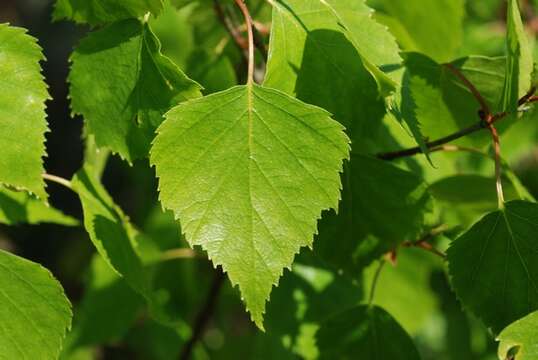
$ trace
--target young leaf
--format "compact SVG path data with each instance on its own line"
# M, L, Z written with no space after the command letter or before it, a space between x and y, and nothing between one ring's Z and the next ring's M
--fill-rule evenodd
M0 184L5 184L26 190L36 195L43 200L47 199L44 181L42 177L44 171L42 158L46 155L44 134L48 130L45 111L45 102L49 97L46 85L40 72L41 68L39 63L44 57L35 39L27 35L25 30L5 24L0 24L0 77L2 84L2 91L0 91L0 150Z
M400 64L401 60L395 40L385 27L372 20L372 10L366 6L363 0L354 1L340 0L316 0L312 1L294 0L278 0L273 2L274 7L269 55L265 85L283 90L288 93L293 94L302 74L306 76L306 72L318 69L315 78L328 78L332 81L319 81L315 91L322 92L329 92L320 88L325 87L335 90L330 94L346 94L346 89L336 88L338 84L337 79L351 76L348 69L352 69L362 63L374 78L381 93L386 95L395 89L395 81L380 70L381 66Z
M518 109L518 99L525 95L531 89L531 78L534 66L533 57L529 43L521 17L519 9L518 0L508 0L507 15L507 61L505 85L501 102L503 110L514 112Z
M538 333L538 311L530 314L514 322L504 329L496 339L500 342L498 350L498 358L502 360L506 359L521 360L532 360L538 358L538 349L537 345ZM515 356L511 358L509 357L515 353Z
M151 152L151 161L155 166L159 179L160 198L165 208L171 209L181 221L186 238L192 246L201 245L208 253L215 265L222 265L233 284L238 284L253 321L261 328L265 304L273 287L281 276L283 268L290 266L296 253L304 246L311 246L316 224L322 210L337 207L340 189L339 173L342 169L342 161L348 157L349 145L342 126L335 121L322 109L305 104L278 91L250 84L237 87L180 105L168 113L165 121L160 127Z
M200 96L200 86L192 81L173 63L161 54L159 41L153 34L148 25L135 20L125 20L90 34L87 38L82 41L72 57L72 68L69 77L73 112L83 115L87 123L89 133L94 135L97 147L106 147L119 154L130 162L147 155L155 130L162 121L162 115L168 110L182 101Z
M53 14L53 20L69 19L79 23L87 23L93 26L101 25L131 18L136 18L144 15L149 12L155 15L159 14L163 6L163 0L124 0L120 1L116 0L57 0Z
M48 205L42 201L24 192L18 192L0 187L0 223L9 225L26 224L30 224L53 223L68 226L76 226L80 223L75 219Z
M431 210L431 198L427 190L427 185L415 174L398 168L391 164L381 160L365 156L352 154L350 163L346 164L342 182L344 188L338 212L326 212L319 224L319 234L315 244L316 250L320 256L351 274L359 274L359 270L381 255L387 252L405 240L416 240L423 228L425 214Z
M59 355L66 332L71 324L71 306L63 291L62 287L49 271L37 264L0 250L0 314L0 346L2 358L9 359L57 359Z
M461 45L463 37L463 21L465 14L465 0L412 0L404 1L382 0L383 8L392 16L392 21L385 22L389 27L400 43L413 45L404 50L417 51L425 54L439 62L447 62L453 60Z
M471 310L497 333L507 325L538 308L538 264L534 259L534 255L538 250L538 243L536 243L536 231L538 227L538 204L522 201L513 201L505 204L505 209L490 213L454 242L448 250L449 271L455 291L464 306Z
M316 336L322 359L382 359L405 360L419 360L420 356L410 337L400 325L382 308L375 306L360 306L337 315L323 323Z

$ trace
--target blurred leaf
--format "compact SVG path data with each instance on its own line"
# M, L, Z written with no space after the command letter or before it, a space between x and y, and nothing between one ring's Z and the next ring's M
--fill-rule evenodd
M444 221L450 225L455 225L466 226L470 225L482 216L486 212L493 211L497 208L498 202L496 192L496 182L495 178L478 175L466 175L462 174L448 177L435 182L429 186L429 190L433 196L442 206L442 211L449 219ZM515 200L530 200L526 197L521 197L516 187L505 177L503 177L503 188L506 201ZM521 187L522 191L526 191L518 181L516 184Z
M538 268L533 258L538 249L535 239L538 225L538 204L522 201L513 201L505 204L505 209L488 214L467 232L452 243L448 251L449 270L455 291L464 306L472 311L497 333L510 323L538 308Z
M53 14L53 20L69 19L79 23L87 23L94 26L132 18L140 17L150 12L157 16L163 8L163 0L124 0L120 1L116 0L57 0Z
M144 297L148 304L152 315L158 320L165 323L175 324L178 320L177 313L168 311L169 292L157 286L151 270L151 264L145 264L139 253L139 244L146 240L131 224L129 220L121 210L114 202L96 177L91 167L86 166L77 173L72 181L73 188L78 194L82 203L84 215L84 224L91 240L100 254L111 268L115 270L135 291ZM144 254L148 257L152 254Z
M271 300L268 304L265 324L267 332L257 336L257 351L254 358L259 359L294 359L298 356L307 359L314 359L320 354L315 339L315 335L320 323L339 312L356 306L362 297L361 286L346 276L338 273L318 260L310 250L304 250L294 264L292 272L286 272L279 285L272 293Z
M498 356L500 360L510 359L517 360L532 360L538 358L538 312L534 312L518 320L511 324L502 331L496 340L500 341L498 352Z
M533 72L534 66L532 53L519 10L518 0L508 0L507 17L507 59L506 76L503 94L501 102L502 109L513 113L517 111L518 107L518 99L525 95L531 89L531 76Z
M464 0L412 0L404 1L382 0L383 8L394 18L389 22L384 22L402 45L409 45L409 38L413 40L414 47L403 49L421 52L439 62L447 62L453 60L462 42L463 34L463 20L465 15ZM396 25L397 21L402 25ZM401 29L405 29L405 34Z
M37 264L0 250L0 307L0 348L4 359L55 359L59 355L66 332L71 327L71 305L66 297L60 284L49 271Z
M425 214L431 210L431 198L427 191L427 185L415 174L398 168L387 162L377 159L359 155L352 155L351 162L346 166L342 181L344 188L338 212L325 212L319 224L319 234L315 244L316 253L335 266L344 270L353 276L358 276L361 269L383 254L389 251L405 240L416 240L423 228Z
M406 53L405 58L406 72L404 76L402 100L402 115L408 124L417 124L421 129L423 136L432 140L440 138L475 124L480 120L478 113L480 106L477 101L467 89L447 66L439 64L425 56L418 53ZM457 60L450 64L466 76L475 86L482 95L493 111L497 110L497 105L503 88L505 60L501 58L468 57ZM490 136L485 130L484 132L472 134L457 142L465 144L472 144L482 146L490 142Z
M52 223L67 226L79 226L78 220L62 213L61 211L51 207L42 201L24 192L15 191L5 188L0 185L0 223L10 225Z
M440 309L440 305L435 293L432 288L430 279L433 271L442 267L442 261L434 257L430 254L420 249L409 248L398 250L396 265L386 264L379 276L373 303L387 310L402 326L410 335L416 335L419 331L424 329L427 323ZM379 265L376 263L365 270L365 294L370 290L375 273Z
M89 277L86 283L84 297L76 309L73 330L69 335L71 351L77 348L93 345L107 344L122 339L134 322L144 303L143 299L122 279L115 273L101 256L97 255L92 258Z
M358 357L366 359L420 360L420 356L410 337L392 317L382 308L375 306L361 306L345 311L324 322L320 328L316 337L320 349L321 359L357 359Z
M183 101L200 96L199 85L191 80L172 62L160 53L160 44L148 25L135 20L125 20L92 33L82 41L72 56L72 67L69 77L72 108L75 113L83 115L87 125L88 132L95 136L95 141L98 147L106 147L131 162L135 159L146 157L156 129L163 119L162 115L172 107Z
M42 158L46 156L45 141L45 133L48 129L45 111L45 102L49 97L39 63L44 57L36 39L26 34L26 30L0 23L0 77L3 89L0 93L0 145L2 149L0 153L0 183L29 191L45 201L47 200L44 181L42 177L44 171Z

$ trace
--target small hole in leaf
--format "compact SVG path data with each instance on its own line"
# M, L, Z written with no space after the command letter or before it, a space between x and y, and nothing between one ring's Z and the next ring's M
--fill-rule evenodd
M510 349L507 353L506 360L515 360L518 353L520 349L520 347L519 345L511 348Z

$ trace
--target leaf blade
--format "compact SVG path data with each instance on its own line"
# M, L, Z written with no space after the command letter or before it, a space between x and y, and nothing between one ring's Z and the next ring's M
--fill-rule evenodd
M0 56L2 63L0 70L0 76L4 89L10 89L0 94L0 142L2 148L0 155L0 183L27 190L45 201L47 200L44 181L42 177L44 170L42 157L46 156L45 143L45 134L48 130L45 111L45 102L49 97L46 85L41 74L40 61L45 60L42 52L35 39L28 35L24 29L10 26L6 24L0 24Z
M49 271L37 264L0 250L0 297L2 304L0 311L0 347L5 358L30 358L53 359L58 357L66 332L70 327L72 314L70 304L63 291L62 287Z
M234 285L238 283L252 319L262 328L262 315L271 290L282 274L283 268L290 266L296 253L304 246L309 246L316 231L316 221L322 209L337 206L340 186L338 174L348 151L348 142L341 125L330 119L328 113L318 108L304 104L278 91L251 84L237 87L180 105L167 114L167 119L160 127L151 152L151 163L156 166L162 205L174 212L181 220L183 230L190 244L202 246L216 265L222 265Z

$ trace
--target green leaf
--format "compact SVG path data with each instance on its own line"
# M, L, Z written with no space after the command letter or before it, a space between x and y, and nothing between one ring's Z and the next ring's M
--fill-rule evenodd
M449 271L455 291L464 306L472 311L486 323L494 332L498 332L507 325L538 308L538 264L533 256L538 250L538 245L535 240L538 226L538 204L522 201L512 201L505 204L505 209L490 213L454 242L448 250Z
M253 358L260 359L294 359L298 357L306 359L315 359L320 354L315 341L315 335L320 323L346 309L351 309L359 303L362 297L361 287L353 279L332 269L317 258L311 250L304 249L293 264L292 271L285 274L271 296L271 300L268 304L265 325L268 332L257 334L256 352Z
M508 0L507 15L507 54L506 77L503 94L501 102L503 110L514 112L518 109L518 99L525 95L531 89L531 78L534 67L533 57L529 43L521 17L517 0Z
M149 12L158 15L163 7L163 0L64 0L57 0L53 14L53 20L69 19L79 23L87 23L94 26L142 16Z
M70 93L73 111L84 116L90 134L94 134L97 147L106 147L119 154L130 162L147 155L155 130L162 121L162 115L172 107L185 100L200 96L200 86L191 80L172 62L161 54L159 41L153 34L148 25L135 20L126 20L92 33L82 41L72 56L72 67L69 79L71 84Z
M400 169L385 161L365 156L352 154L350 164L346 165L342 180L344 187L338 213L326 211L319 225L319 234L314 246L318 254L336 266L355 275L372 261L406 240L415 240L422 231L425 214L431 210L431 198L427 191L427 186L416 174Z
M412 248L398 250L396 264L387 263L380 274L377 283L373 304L377 305L388 311L401 325L408 333L415 335L426 328L431 319L441 311L439 300L431 285L432 273L436 270L441 270L443 263L441 259L434 257L421 249ZM377 261L365 270L364 290L367 294L372 287L372 283L379 266Z
M404 48L409 51L417 51L425 54L439 62L447 62L453 60L462 43L463 35L463 23L465 12L465 0L413 0L405 1L383 0L384 9L391 15L393 21L385 22L391 31L397 38L400 44L410 44L410 38L413 46Z
M516 355L510 359L517 360L532 360L538 358L538 347L536 346L538 343L538 312L534 312L514 322L504 329L496 339L500 342L498 350L498 359L503 360L508 359L510 355Z
M408 53L404 55L406 70L404 77L402 93L401 114L403 118L409 125L419 145L424 137L434 140L443 137L477 123L480 119L478 113L480 106L470 92L447 66L439 64L424 55L416 53ZM503 86L505 61L501 58L467 57L455 61L450 64L464 74L478 89L492 110L496 112ZM490 142L490 135L485 131L470 135L458 142L463 144L484 145Z
M42 158L46 155L45 144L45 133L48 129L45 111L45 102L49 97L46 85L41 74L41 68L39 64L44 58L40 48L34 38L26 34L26 30L0 23L0 77L3 89L0 93L0 146L2 150L0 154L0 184L4 184L29 191L46 201L45 185L42 175L44 171Z
M140 312L144 303L142 298L122 279L114 272L102 257L96 254L91 261L89 276L86 283L84 296L76 309L73 330L69 335L70 339L71 351L83 346L104 344L119 340L126 334Z
M177 320L174 315L167 311L166 305L169 295L162 289L156 289L150 268L139 254L139 243L145 240L142 234L137 231L130 222L128 218L114 202L95 175L95 170L87 165L76 174L72 181L73 190L77 192L81 200L84 216L84 225L95 247L108 264L119 275L138 293L143 296L149 306L152 315L159 321L166 323L175 323Z
M344 79L357 71L352 71L362 64L374 77L381 94L386 95L395 90L396 84L394 80L380 70L382 66L400 64L399 50L394 39L385 27L372 20L372 10L361 0L351 2L344 0L317 0L313 1L291 0L279 0L274 2L272 29L265 85L280 89L293 95L302 73L306 78L307 74L317 72L315 78L321 81L310 91L329 92L321 87L336 90L331 93L345 94L347 89L338 87L339 82L350 83ZM322 81L324 77L332 81Z
M137 253L138 244L136 239L137 233L119 207L115 205L112 199L100 183L98 179L93 176L93 168L86 166L77 173L72 181L73 190L79 195L82 205L84 216L84 225L92 241L99 252L105 259L109 265L133 287L143 294L148 294L148 284L145 277L142 263Z
M60 211L51 207L42 201L24 192L20 192L0 187L0 223L9 225L26 224L30 224L53 223L68 226L75 226L79 225L78 220L64 214Z
M66 332L71 323L71 306L63 291L62 287L49 271L37 264L0 250L0 314L0 346L2 359L57 359L59 355Z
M317 340L321 354L320 359L381 359L404 360L416 360L420 359L419 353L408 334L401 327L385 310L376 306L360 306L339 314L325 322L318 331Z
M429 190L440 206L445 224L466 227L471 225L483 216L483 214L497 209L498 205L498 201L496 193L496 181L494 177L489 177L478 175L461 174L440 179L430 185ZM503 188L506 201L515 200L528 200L528 198L521 196L518 192L518 188L510 181L503 177ZM521 184L517 183L523 191L526 191Z
M296 253L304 246L311 246L318 219L322 210L337 207L340 190L339 173L342 169L342 162L349 154L348 140L341 125L331 119L324 110L305 104L278 91L252 84L237 87L180 105L167 114L167 119L160 127L151 152L151 161L155 166L159 179L160 198L165 208L172 209L181 222L188 243L202 246L216 265L222 265L233 284L238 284L253 321L261 328L265 303L282 273L283 268L290 266Z

